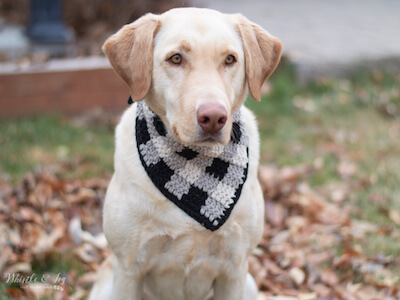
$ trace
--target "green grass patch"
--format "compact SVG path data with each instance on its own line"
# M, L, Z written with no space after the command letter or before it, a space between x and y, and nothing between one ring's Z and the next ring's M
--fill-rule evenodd
M46 273L60 274L60 276L64 276L72 270L75 272L78 277L82 275L86 272L80 260L71 252L64 252L62 255L58 253L54 253L47 257L42 259L38 259L32 263L32 272L40 276Z
M102 175L113 170L113 156L114 146L113 131L104 126L96 127L92 126L84 127L76 126L67 120L56 116L45 116L20 120L1 120L0 123L0 162L0 173L5 177L10 179L14 182L25 173L33 170L39 167L50 166L61 163L67 166L68 172L62 175L68 177L76 176L79 177L89 177Z

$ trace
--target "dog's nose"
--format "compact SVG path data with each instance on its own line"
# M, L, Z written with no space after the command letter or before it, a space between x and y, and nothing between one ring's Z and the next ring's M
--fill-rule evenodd
M220 131L224 126L227 120L227 112L224 106L220 104L216 103L206 103L202 104L198 107L197 114L197 120L200 127L206 132L210 133L214 133Z

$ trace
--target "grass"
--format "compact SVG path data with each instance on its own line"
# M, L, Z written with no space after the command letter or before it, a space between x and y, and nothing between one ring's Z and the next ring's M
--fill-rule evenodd
M112 171L113 167L113 153L114 149L113 132L114 131L105 126L88 126L84 128L76 125L69 121L60 117L54 116L45 116L28 119L18 120L4 120L0 121L0 145L5 145L0 148L0 172L3 178L7 178L15 182L25 173L42 166L50 166L61 163L70 165L70 170L62 176L71 177L75 176L82 177L89 177L103 175Z
M77 276L84 275L85 271L81 263L77 257L71 252L61 254L57 253L52 254L44 259L38 259L32 263L32 272L36 274L43 274L47 273L60 274L60 276L65 276L70 269L75 270Z
M360 71L352 80L332 79L327 78L302 86L298 84L291 66L283 64L270 79L271 91L259 102L249 99L246 105L256 112L260 127L262 163L273 163L279 166L295 165L305 163L318 166L317 170L308 180L315 189L322 189L328 185L346 184L351 190L346 200L355 204L358 208L353 217L388 227L389 232L400 229L388 218L388 210L400 210L400 77L379 72ZM105 126L77 126L68 120L57 116L46 116L37 118L18 120L0 120L0 173L2 177L15 182L26 172L31 171L39 166L51 166L61 163L72 166L62 176L69 178L99 176L113 172L114 131ZM362 245L364 250L371 253L381 252L387 255L400 255L400 241L388 235L370 236ZM347 175L337 170L340 165L352 168Z

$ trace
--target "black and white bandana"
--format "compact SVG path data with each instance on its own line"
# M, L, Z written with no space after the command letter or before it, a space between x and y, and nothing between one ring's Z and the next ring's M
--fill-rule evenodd
M248 173L248 153L249 140L246 130L242 125L240 110L233 115L233 125L231 141L225 146L221 145L205 146L185 146L176 141L166 129L160 118L149 107L144 101L137 103L136 130L136 141L141 162L149 177L162 194L190 216L208 229L214 231L224 224L238 200Z

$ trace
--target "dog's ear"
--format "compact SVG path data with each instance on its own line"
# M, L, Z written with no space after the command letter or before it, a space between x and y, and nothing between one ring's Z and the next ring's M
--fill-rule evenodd
M115 34L106 40L102 48L103 51L107 56L116 73L128 84L131 94L133 101L139 101L146 97L151 85L153 58L153 43L154 37L160 26L160 22L155 14L147 14L134 22L123 27Z
M266 79L272 74L278 64L281 56L282 48L281 42L259 26L251 22L246 18L239 14L235 15L237 22L237 28L242 40L245 56L246 72L246 76L249 89L251 95L255 100L260 101L261 99L261 88Z

